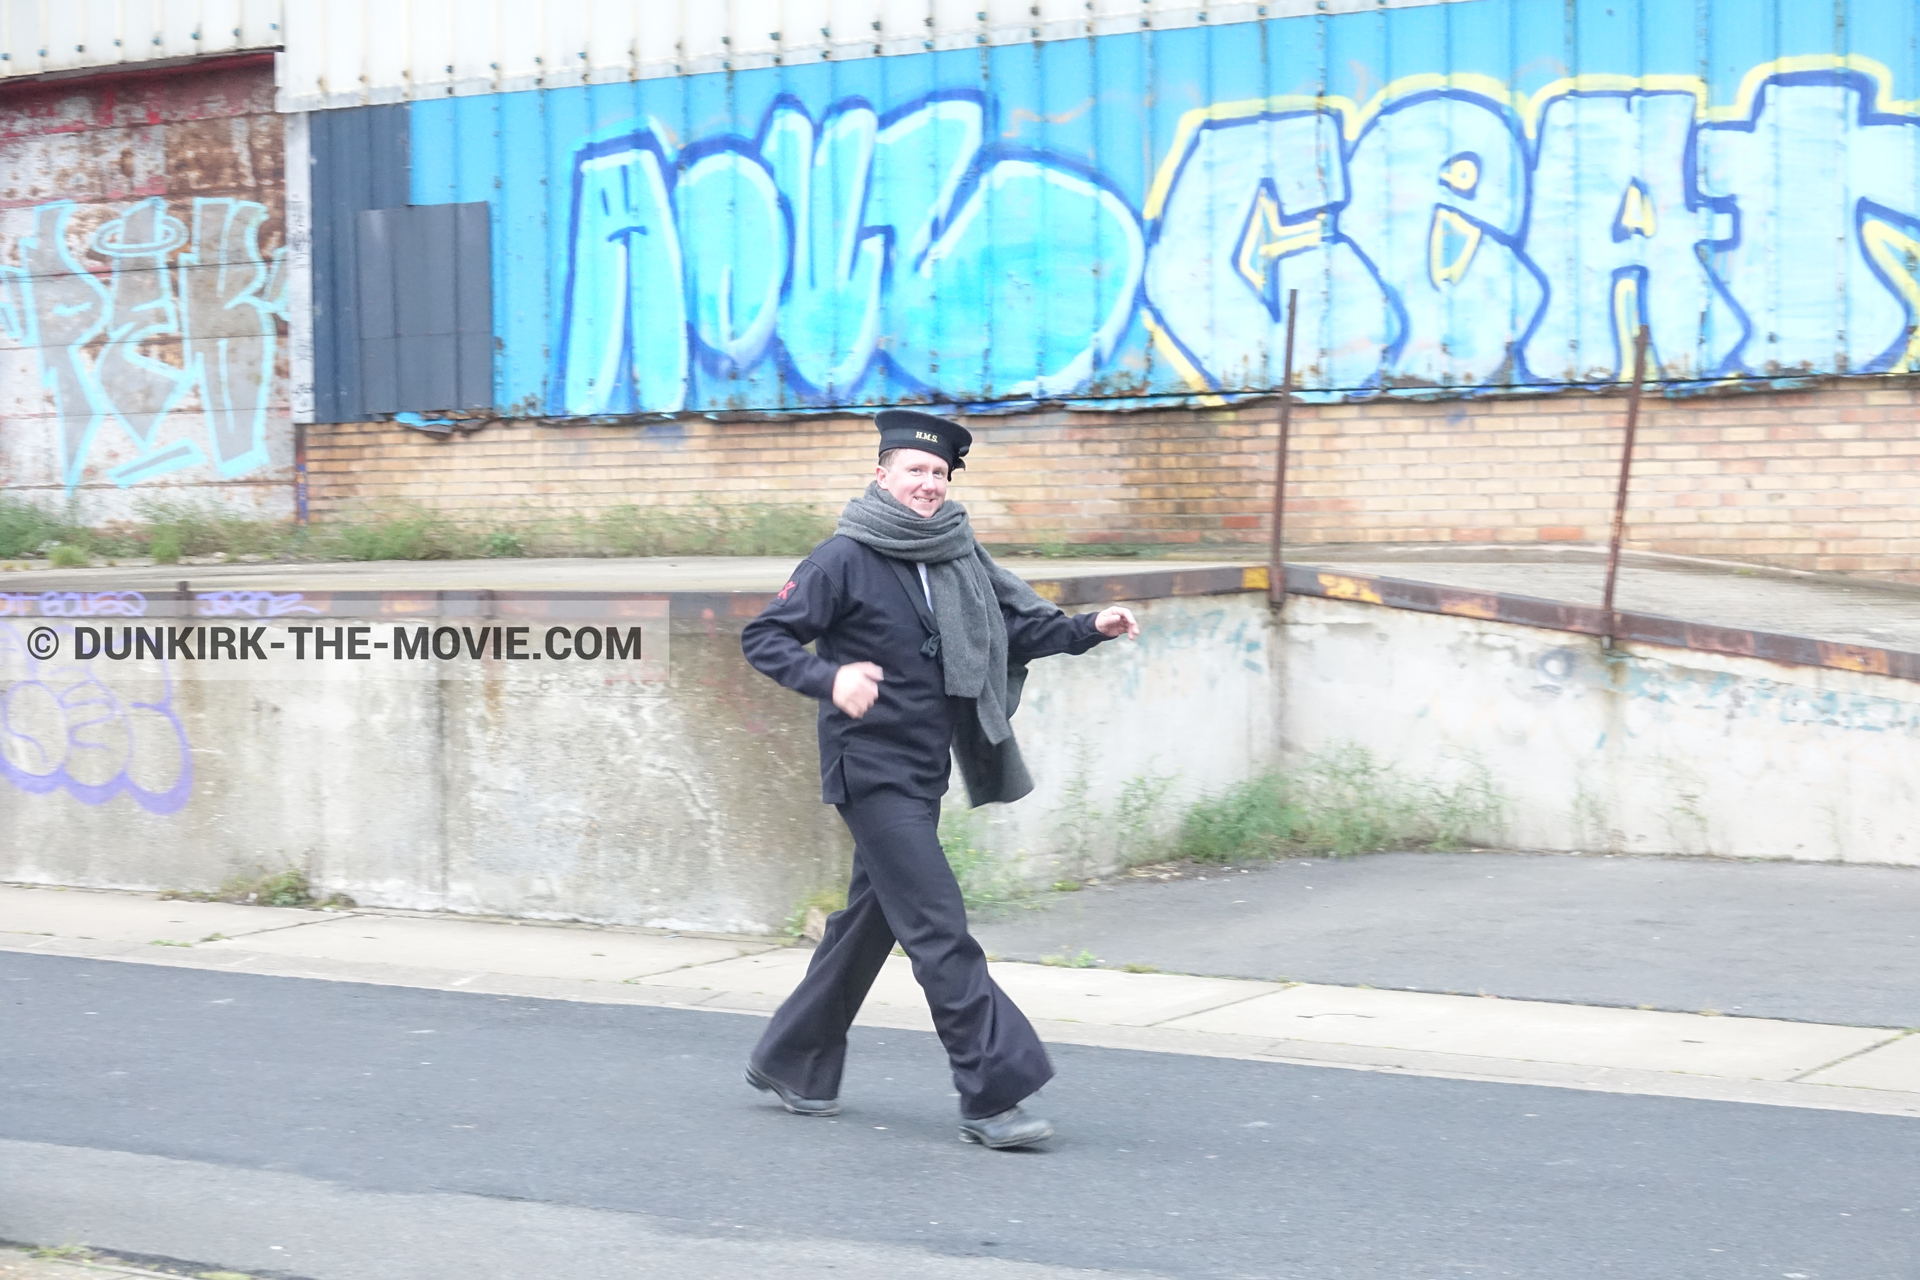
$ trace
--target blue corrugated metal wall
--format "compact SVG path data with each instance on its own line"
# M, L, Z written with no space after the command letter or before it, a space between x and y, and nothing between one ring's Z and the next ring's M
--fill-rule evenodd
M1560 385L1618 379L1632 326L1648 323L1659 374L1670 381L1904 370L1920 364L1920 65L1912 0L1473 0L1438 6L418 103L410 106L413 202L489 201L494 221L496 399L508 413L553 416L859 405L918 398L965 403L1230 395L1277 386L1285 296L1299 290L1304 384L1325 393Z

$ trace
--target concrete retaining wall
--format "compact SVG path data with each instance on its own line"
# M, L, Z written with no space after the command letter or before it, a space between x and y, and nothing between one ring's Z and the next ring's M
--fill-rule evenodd
M104 597L97 616L0 618L0 880L107 887L210 889L229 877L301 866L317 886L370 904L747 932L775 931L806 896L842 882L850 846L834 812L819 803L813 705L752 673L738 653L738 630L757 597L602 601L647 635L641 662L397 661L383 651L362 662L76 661L75 626L209 625L205 617L115 617ZM1485 770L1505 800L1504 821L1477 838L1516 847L1920 863L1920 683L1881 676L1639 644L1603 652L1593 637L1473 618L1295 595L1277 628L1260 593L1148 599L1141 641L1037 663L1016 725L1040 786L1021 803L978 810L973 834L1012 871L1034 882L1107 871L1172 821L1191 798L1271 765L1358 743L1411 779ZM332 617L230 617L286 644L290 625L351 625L334 602ZM544 617L438 618L431 625L530 624L536 649L547 625L581 625L544 604ZM28 640L43 625L62 636L60 656L34 659ZM260 612L305 608L291 595L244 603ZM375 641L413 619L370 622Z
M1365 746L1411 775L1446 777L1470 768L1487 769L1507 801L1506 822L1483 839L1521 848L1920 863L1920 683L1868 674L1642 644L1619 644L1609 654L1596 638L1496 622L1298 596L1289 599L1284 630L1282 756L1290 761L1349 742Z
M291 662L288 624L313 625L317 618L236 619L289 646L270 662L73 660L73 626L208 625L207 617L0 620L0 879L106 887L212 889L231 876L302 866L318 888L371 904L748 932L775 932L801 898L843 881L851 846L835 812L820 803L813 704L754 674L739 654L740 619L691 608L673 620L670 646L660 644L667 601L643 602L644 662L397 661L383 651L364 661ZM1145 606L1145 641L1037 663L1018 722L1042 790L991 822L995 837L1033 850L1040 875L1067 791L1105 801L1131 773L1183 759L1188 791L1212 779L1238 777L1269 740L1264 602L1253 595L1161 600ZM60 657L35 661L27 638L41 624L63 633ZM388 637L391 620L375 623L368 642ZM436 619L474 627L491 619Z

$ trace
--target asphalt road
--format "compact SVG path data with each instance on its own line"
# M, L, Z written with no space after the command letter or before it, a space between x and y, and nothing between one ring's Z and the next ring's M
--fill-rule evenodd
M1503 997L1888 1027L1920 1027L1920 867L1545 854L1399 853L1272 863L1165 883L1128 881L1042 898L1036 910L1008 909L976 922L975 931L989 951L1011 960L1090 951L1105 965L1146 964L1170 972L1495 995Z
M1044 1102L1061 1135L1044 1153L993 1153L959 1143L940 1051L930 1035L860 1029L838 1120L790 1118L739 1082L739 1066L763 1023L751 1016L494 997L0 953L0 1238L96 1246L313 1280L790 1276L981 1277L1046 1280L1083 1270L1163 1276L1418 1280L1443 1277L1911 1280L1920 1264L1920 1122L1898 1118L1573 1091L1063 1046Z

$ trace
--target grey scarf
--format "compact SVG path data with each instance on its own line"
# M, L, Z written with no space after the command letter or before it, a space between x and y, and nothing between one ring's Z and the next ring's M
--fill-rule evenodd
M997 745L1011 737L1008 689L1008 643L1002 607L1031 616L1049 616L1058 610L1018 577L996 564L975 539L964 506L950 500L930 517L921 517L872 481L863 495L846 504L836 531L890 557L925 565L949 695L975 699L979 721L989 743Z

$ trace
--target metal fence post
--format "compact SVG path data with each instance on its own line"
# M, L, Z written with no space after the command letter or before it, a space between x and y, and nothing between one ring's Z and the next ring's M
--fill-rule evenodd
M1636 440L1641 394L1649 336L1647 326L1639 326L1635 335L1632 378L1629 385L1625 439L1618 481L1607 563L1602 607L1606 632L1602 637L1602 647L1609 650L1618 627L1614 605L1617 577L1624 532L1631 467Z
M1297 289L1290 289L1288 295L1281 395L1276 452L1275 480L1271 521L1271 540L1269 562L1269 602L1276 607L1285 607L1285 569L1282 557L1284 498L1290 430L1297 296Z

